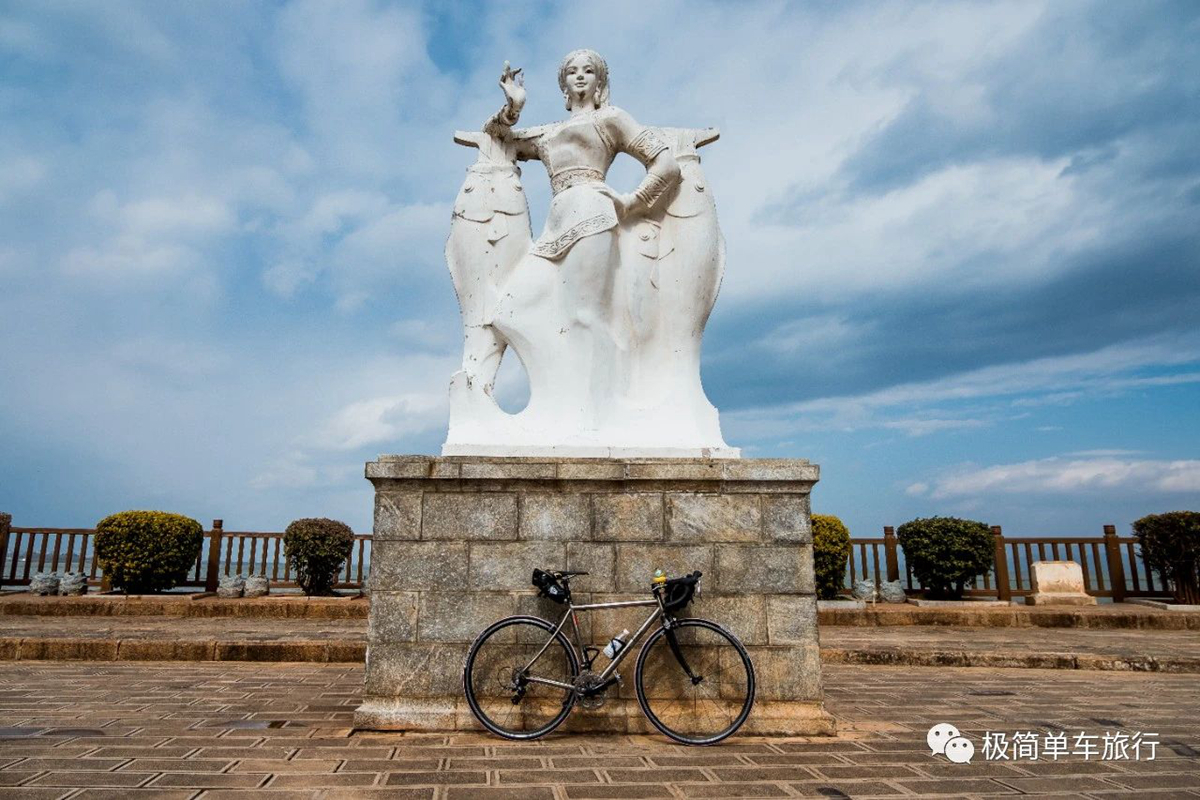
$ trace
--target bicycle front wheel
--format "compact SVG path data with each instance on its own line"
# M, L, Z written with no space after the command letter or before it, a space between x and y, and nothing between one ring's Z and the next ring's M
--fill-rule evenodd
M565 638L551 623L537 617L521 616L500 620L481 633L468 652L463 677L465 695L472 713L491 732L509 739L528 740L545 735L564 721L575 702L575 690L536 682L539 678L572 687L579 670L577 655Z
M755 695L755 678L752 662L739 640L719 625L703 619L683 619L652 634L643 647L637 660L635 679L638 701L650 722L662 733L683 744L707 745L719 742L737 731L749 716Z

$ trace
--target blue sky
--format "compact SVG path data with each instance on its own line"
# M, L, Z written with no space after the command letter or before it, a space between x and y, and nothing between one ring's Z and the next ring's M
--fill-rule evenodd
M613 101L645 123L721 127L722 139L703 153L728 245L727 273L705 340L704 381L729 441L751 456L808 458L823 466L813 508L842 516L857 536L930 514L970 516L1019 534L1092 534L1149 513L1200 506L1200 31L1197 3L779 3L425 4L304 0L272 3L0 2L0 505L20 525L88 526L117 509L149 507L226 520L226 528L279 530L297 516L328 515L369 531L372 494L361 467L378 453L436 453L445 435L447 382L459 359L457 308L442 253L453 198L473 154L451 143L453 129L477 127L501 102L496 81L504 59L526 69L529 123L560 118L555 66L566 50L592 46L610 61ZM530 164L525 179L538 228L549 195L540 166ZM522 403L521 375L509 364L500 380L507 404ZM609 182L626 191L639 179L636 163L618 163Z

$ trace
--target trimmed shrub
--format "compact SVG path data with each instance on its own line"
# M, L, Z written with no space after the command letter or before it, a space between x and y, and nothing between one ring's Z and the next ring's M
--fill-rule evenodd
M350 555L354 540L353 529L341 522L325 518L306 518L296 520L289 524L284 535L285 554L290 568L296 575L297 582L307 595L333 595L333 586L342 565Z
M188 572L197 563L203 540L203 529L198 521L182 515L157 511L124 511L109 516L97 523L95 539L95 559L113 587L127 593L149 593L169 590L185 580Z
M929 599L961 599L965 584L973 578L987 573L994 565L995 548L993 536L985 523L955 518L933 517L915 519L900 526L895 533L907 561Z
M851 549L849 531L837 516L817 514L812 516L814 563L818 597L827 600L836 599L844 581L847 562Z
M1164 582L1172 587L1175 600L1182 604L1200 604L1200 512L1188 511L1178 511L1146 516L1132 523L1132 528L1137 539L1143 561L1160 575Z

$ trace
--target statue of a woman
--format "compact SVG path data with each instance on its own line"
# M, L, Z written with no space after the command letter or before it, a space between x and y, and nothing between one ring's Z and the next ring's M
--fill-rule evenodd
M657 129L640 125L629 113L609 104L608 64L593 50L577 50L564 57L557 78L570 116L558 123L523 129L516 128L526 98L520 72L506 66L500 82L508 101L484 126L484 132L518 160L541 160L549 176L553 196L543 232L506 274L490 324L502 346L512 346L526 368L530 384L530 404L517 415L494 414L487 377L474 387L465 372L452 383L451 429L445 452L472 441L515 442L536 447L634 449L672 443L679 448L725 450L715 413L698 384L698 332L695 389L653 399L658 406L639 418L639 397L648 382L636 376L655 372L638 359L639 337L656 323L656 298L642 297L654 272L656 239L670 195L680 180L680 169L667 138ZM646 175L634 192L619 193L604 182L617 153L626 153L645 165ZM687 403L698 393L696 414L678 413L668 403ZM684 420L693 430L679 432L674 422ZM714 254L719 234L712 216ZM707 318L710 300L701 313Z

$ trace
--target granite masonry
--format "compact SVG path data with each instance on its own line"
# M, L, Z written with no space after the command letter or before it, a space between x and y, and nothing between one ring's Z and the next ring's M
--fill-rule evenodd
M468 647L482 629L503 616L532 613L557 622L565 608L537 597L529 579L533 568L590 571L571 583L576 603L645 598L655 568L673 575L702 570L701 594L687 613L724 623L745 643L755 665L758 682L756 705L743 733L792 734L833 733L833 720L823 709L817 631L809 495L820 471L805 460L703 459L603 459L382 456L365 470L376 491L367 666L364 699L354 718L357 728L385 730L477 730L464 699L461 672ZM562 729L622 732L650 732L634 695L633 660L623 667L624 685L611 691L603 708L575 710ZM584 635L599 646L624 627L635 631L648 609L631 607L580 614Z

